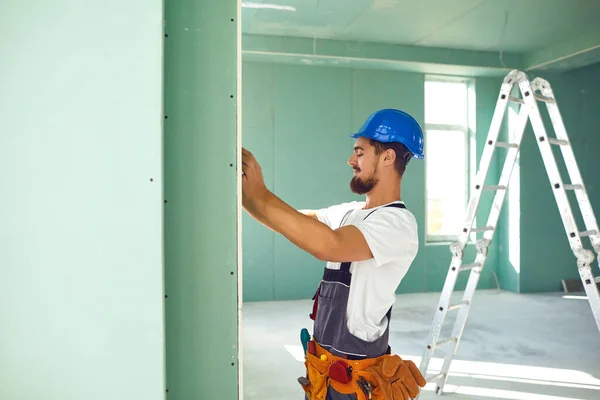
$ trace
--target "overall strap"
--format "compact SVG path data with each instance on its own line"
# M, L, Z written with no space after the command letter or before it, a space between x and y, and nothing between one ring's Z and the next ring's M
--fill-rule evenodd
M406 209L406 205L399 203L392 203L380 208L382 208L389 207L395 208ZM342 271L349 272L351 264L351 262L343 262L340 268ZM364 220L369 217L372 213L378 210L379 208L377 208L369 213L364 219Z
M389 204L381 208L390 207L395 208L406 209L406 207L404 204L398 203L391 203L393 204ZM369 216L374 212L378 210L379 209L375 209L365 217L365 219Z
M350 270L351 262L343 262L341 265L340 269L345 272L349 272Z

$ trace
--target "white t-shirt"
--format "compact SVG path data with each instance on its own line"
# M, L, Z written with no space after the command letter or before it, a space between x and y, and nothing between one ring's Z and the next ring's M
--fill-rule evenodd
M406 209L392 207L364 209L365 203L353 201L317 210L317 218L334 230L343 225L355 225L363 234L375 258L352 263L350 269L352 277L347 308L347 325L350 332L360 339L371 342L383 334L387 326L386 314L395 301L395 292L417 254L419 244L417 223L413 214ZM328 262L326 268L340 270L341 262Z

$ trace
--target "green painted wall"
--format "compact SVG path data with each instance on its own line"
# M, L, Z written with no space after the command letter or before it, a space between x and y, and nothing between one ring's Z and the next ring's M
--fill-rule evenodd
M424 118L424 75L419 73L243 62L243 142L257 157L262 166L267 186L296 209L324 207L333 204L362 198L351 193L348 186L350 175L347 163L354 142L346 136L360 127L365 118L377 108L396 107L408 111L423 124ZM273 233L244 214L243 219L243 267L244 301L299 299L311 297L321 276L324 264L294 246L282 237ZM399 293L441 290L451 259L448 245L425 245L424 234L425 218L424 165L422 161L414 160L409 164L403 185L403 198L420 223L421 249L411 269L399 287ZM486 136L500 86L501 80L496 78L478 78L476 86L476 130L478 136ZM498 256L494 241L479 288L495 287L496 283L491 271L496 268ZM481 215L487 216L492 199L485 197L480 205ZM475 256L474 246L469 245L465 255L465 262L472 262ZM469 273L463 273L457 284L457 289L464 288ZM497 179L497 169L495 163L490 170L490 179ZM477 140L477 157L482 153L482 140Z
M0 274L3 283L0 295L0 399L7 400L163 400L165 395L163 256L162 94L163 5L161 0L111 0L87 2L76 0L40 0L35 3L9 0L0 4L0 88Z
M520 292L531 292L562 291L561 279L579 279L575 257L570 249L539 150L530 127L524 139L521 152L521 260ZM600 138L598 134L600 101L600 64L591 66L560 75L546 74L538 74L550 82L554 90L573 149L593 207L597 217L600 215L600 189L597 183L597 172L600 167L598 152L600 145ZM570 196L571 205L579 221L578 228L585 231L574 196ZM559 151L554 152L560 167L564 165ZM568 184L568 174L563 166L563 180ZM597 263L593 263L596 275L598 275ZM585 239L584 243L590 250L589 240Z
M174 400L203 399L238 399L239 368L238 363L239 334L238 305L239 174L237 168L240 155L238 141L239 102L238 67L238 1L184 0L166 3L165 48L165 111L164 128L165 184L165 240L166 320L167 398Z

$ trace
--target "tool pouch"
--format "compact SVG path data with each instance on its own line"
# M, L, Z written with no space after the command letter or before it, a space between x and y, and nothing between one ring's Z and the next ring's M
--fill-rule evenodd
M330 365L329 370L329 375L331 379L339 382L345 384L350 381L352 377L348 370L349 366L345 362L341 360L337 360Z
M310 384L302 386L309 400L325 400L327 395L328 377L330 362L321 360L311 353L307 353L305 363L307 373L307 377L310 382Z
M373 359L362 361L352 361L339 358L326 351L313 341L308 342L308 348L315 348L317 351L307 351L306 356L305 365L306 367L308 383L303 379L299 379L304 390L309 400L326 400L329 385L337 392L343 394L355 394L358 400L383 400L380 389L376 388L372 392L370 397L363 390L357 382L360 376L376 384L376 381L372 375L360 370L374 364L379 360ZM321 360L320 355L325 355L327 359Z
M376 382L373 386L377 386L376 390L380 393L385 400L406 400L417 397L420 391L420 388L426 385L425 379L413 361L409 360L402 360L398 355L393 355L385 358L380 362L366 369L365 372L371 374Z

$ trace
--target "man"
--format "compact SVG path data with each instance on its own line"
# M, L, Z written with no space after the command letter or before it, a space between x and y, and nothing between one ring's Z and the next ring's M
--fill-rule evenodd
M414 363L392 356L388 343L391 308L395 301L395 291L418 252L418 226L413 214L407 210L401 198L401 181L410 158L423 158L423 133L417 121L405 112L386 108L372 114L357 133L349 136L355 139L354 151L348 162L355 172L349 186L354 193L367 195L364 202L348 202L317 210L296 211L267 189L259 165L251 153L243 148L242 159L243 166L242 197L243 207L252 217L272 230L281 234L297 246L327 264L316 294L311 318L315 320L313 337L306 355L307 378L299 378L309 400L328 400L366 398L396 400L417 396L425 381Z

